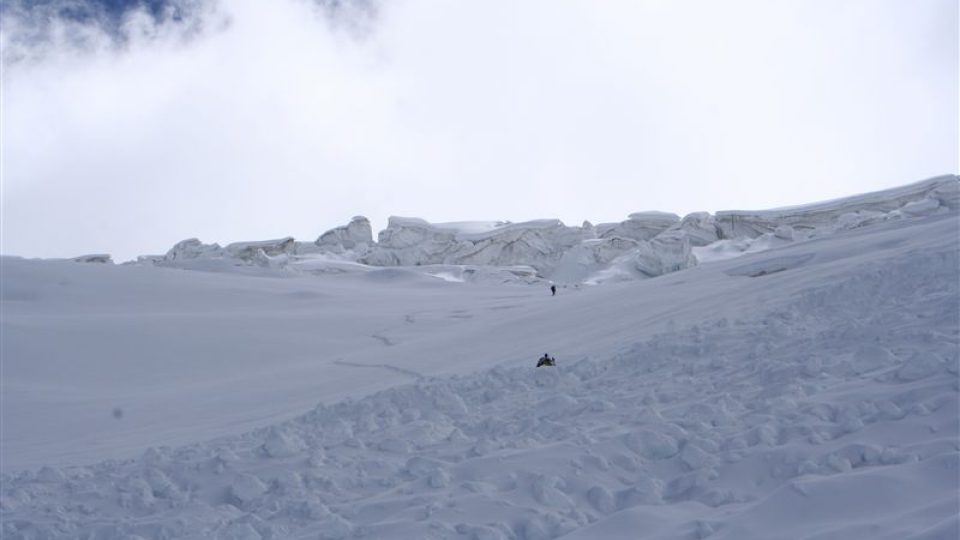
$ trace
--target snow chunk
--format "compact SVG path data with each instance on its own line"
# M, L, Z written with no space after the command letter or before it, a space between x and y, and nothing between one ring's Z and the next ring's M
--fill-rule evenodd
M561 508L565 508L573 506L572 501L556 487L559 483L559 479L555 476L541 475L534 479L532 486L532 492L535 499L540 503L546 506Z
M185 498L179 487L161 470L155 467L150 467L145 470L145 481L149 484L154 496L161 499L184 500Z
M645 429L638 432L631 433L625 436L624 442L628 448L641 455L647 458L656 460L669 458L675 456L679 451L678 443L674 438L668 435Z
M429 476L428 483L431 487L436 488L440 488L445 487L449 485L451 480L450 475L444 470L437 470Z
M266 493L268 487L257 477L248 473L241 473L235 479L230 487L230 492L233 498L239 503L244 504L256 499Z
M680 459L689 470L694 470L706 466L712 462L710 455L696 445L687 443L679 455Z
M774 236L777 238L790 241L794 240L795 234L794 228L788 225L780 225L775 229Z
M433 397L433 404L436 410L451 417L462 417L468 413L468 407L460 396L446 387L439 387L436 391Z
M292 456L298 454L303 448L303 444L295 435L291 434L280 428L274 426L271 430L263 446L263 448L267 455L274 458L283 458Z
M617 508L623 509L642 504L658 504L662 502L662 494L663 488L662 483L655 479L644 476L637 480L633 486L617 493Z
M940 204L938 200L929 197L927 198L915 201L910 201L900 208L900 212L908 216L913 217L928 215L933 213L940 208Z
M594 486L588 491L586 496L591 505L603 514L608 514L617 510L616 504L613 496L609 490L602 486Z

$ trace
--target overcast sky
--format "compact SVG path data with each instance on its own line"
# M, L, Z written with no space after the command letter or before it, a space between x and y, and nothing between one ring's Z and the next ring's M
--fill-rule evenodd
M43 35L12 11L4 17L2 101L2 253L55 258L107 251L118 260L164 251L188 236L221 243L288 236L307 241L359 214L369 217L378 231L390 215L421 217L429 221L562 219L567 224L619 221L635 211L660 210L679 213L794 205L885 188L958 171L958 9L956 0L843 0L515 1L384 0L359 18L344 10L334 17L305 0L223 0L194 11L190 22L157 23L153 18L128 14L126 27L105 32L91 22L48 25Z

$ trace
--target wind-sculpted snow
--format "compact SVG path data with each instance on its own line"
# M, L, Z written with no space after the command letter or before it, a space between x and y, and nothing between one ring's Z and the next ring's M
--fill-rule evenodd
M322 269L324 262L330 262L329 271L345 271L344 261L373 267L392 266L418 267L431 265L470 268L477 273L505 267L532 267L539 278L565 284L597 283L651 278L694 266L698 263L739 256L888 221L919 218L960 211L960 191L956 175L935 178L894 189L808 205L765 211L694 212L684 217L662 212L639 212L618 223L593 224L586 222L579 227L548 219L519 223L489 222L432 223L416 218L391 217L375 243L368 219L355 216L349 224L325 232L314 242L295 242L290 238L264 242L250 242L228 246L206 245L193 238L179 243L163 258L142 258L140 263L216 271L237 271L238 264L293 273L306 266L312 274ZM363 271L363 267L355 266L350 270ZM501 271L492 270L492 274L503 276Z
M411 381L361 398L321 405L299 417L239 435L173 448L151 448L137 459L74 467L47 467L3 476L1 506L4 538L325 538L549 539L642 538L779 539L808 538L881 539L953 539L958 533L960 442L958 435L958 351L960 347L960 256L954 216L870 228L829 243L760 254L743 260L717 263L719 272L694 268L666 286L679 288L696 277L743 284L748 289L731 289L714 315L666 321L659 332L621 344L617 353L559 358L556 368L509 365L453 376L426 376L396 354L392 339L378 363L341 362L343 369L392 372ZM764 297L743 305L737 290L764 290Z

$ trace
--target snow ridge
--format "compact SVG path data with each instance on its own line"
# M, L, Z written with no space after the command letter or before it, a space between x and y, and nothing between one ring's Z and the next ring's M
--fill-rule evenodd
M662 212L636 212L623 222L568 227L558 220L545 219L521 223L491 222L430 223L418 218L392 217L374 242L369 221L361 215L352 219L350 223L323 233L315 242L294 242L292 238L234 244L225 248L191 239L178 243L163 257L142 257L138 263L204 270L236 271L237 265L296 272L305 264L313 271L322 266L342 272L344 261L370 266L446 266L441 273L469 267L477 271L496 267L529 267L538 278L566 284L597 283L651 278L708 261L728 258L884 222L944 214L960 210L960 177L947 175L888 190L803 206L761 211L695 212L684 217Z

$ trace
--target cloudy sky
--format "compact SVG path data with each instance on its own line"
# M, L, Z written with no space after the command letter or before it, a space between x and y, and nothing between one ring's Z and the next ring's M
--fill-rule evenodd
M358 214L368 216L379 230L390 215L421 217L430 221L561 219L567 223L621 221L631 212L757 209L799 204L885 188L958 171L958 11L957 0L501 0L452 2L448 0L192 0L128 2L124 0L9 0L2 9L2 253L50 258L108 251L118 260L164 251L188 236L221 243L292 235L306 241Z

